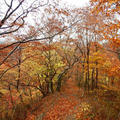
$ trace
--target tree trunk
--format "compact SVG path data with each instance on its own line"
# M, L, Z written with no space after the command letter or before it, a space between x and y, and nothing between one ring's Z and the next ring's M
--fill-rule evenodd
M94 75L94 67L92 70L92 79L91 77L92 81L92 85L91 89L93 90L95 88L95 84Z
M58 78L56 91L60 92L61 86L63 75L65 75L70 68L66 68L63 72L59 74Z
M98 65L98 61L96 61L96 75L95 79L96 77L96 82L95 87L98 88L98 74L99 76L98 71L98 67L97 69ZM98 48L96 44L96 53L98 50Z
M54 93L53 82L54 81L50 80L50 89L52 93Z

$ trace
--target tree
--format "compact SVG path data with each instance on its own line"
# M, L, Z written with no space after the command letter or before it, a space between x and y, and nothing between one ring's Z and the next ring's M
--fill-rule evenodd
M105 28L103 35L104 35L104 39L109 41L113 47L119 47L120 45L119 34L118 30L119 31L120 26L119 23L120 25L119 14L120 16L119 9L119 0L114 0L116 1L111 0L101 1L95 0L91 0L91 6L92 4L94 9L92 9L93 13L96 14L101 15L101 14L105 16L106 16L106 20L104 20L104 24Z

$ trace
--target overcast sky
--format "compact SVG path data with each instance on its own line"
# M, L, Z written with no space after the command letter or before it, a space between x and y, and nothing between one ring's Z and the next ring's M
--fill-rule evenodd
M73 5L77 7L83 7L89 4L89 0L62 0L62 2L67 4L71 6Z

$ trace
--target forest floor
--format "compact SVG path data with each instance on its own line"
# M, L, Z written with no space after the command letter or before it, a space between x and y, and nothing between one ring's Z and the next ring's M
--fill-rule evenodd
M101 105L96 97L91 97L84 95L84 91L77 86L75 81L71 79L67 80L60 93L56 92L53 94L51 94L41 100L38 103L34 104L34 108L31 109L27 114L28 118L27 116L26 120L119 120L119 117L114 117L110 118L110 117L105 115L106 110L105 112L102 108L105 107L106 104ZM107 111L108 113L110 112L108 111ZM30 112L31 111L33 112Z

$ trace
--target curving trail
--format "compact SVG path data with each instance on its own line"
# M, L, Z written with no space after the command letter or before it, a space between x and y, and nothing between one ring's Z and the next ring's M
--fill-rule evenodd
M44 98L40 101L40 104L36 104L36 106L39 106L39 110L38 108L32 115L28 115L28 118L25 120L91 120L89 116L89 115L91 111L91 107L89 103L87 101L85 97L81 97L83 93L83 91L78 88L75 81L71 79L70 79L68 80L67 80L65 85L63 87L60 93L57 92L48 96Z

